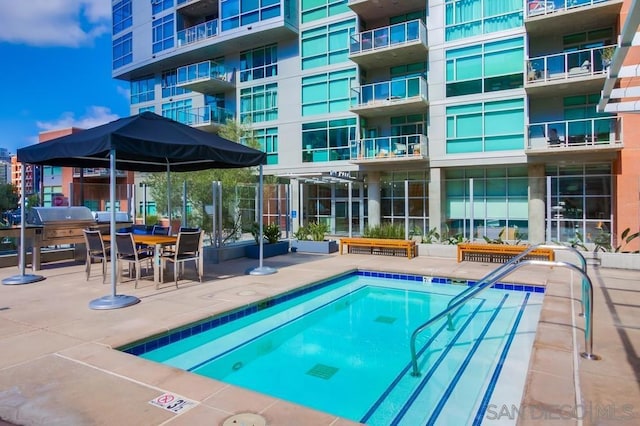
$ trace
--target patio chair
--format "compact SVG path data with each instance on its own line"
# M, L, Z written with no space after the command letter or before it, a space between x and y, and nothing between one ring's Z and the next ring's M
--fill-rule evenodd
M106 281L107 263L109 259L108 247L105 247L100 230L93 230L83 229L87 253L86 256L86 280L89 280L91 272L91 266L94 261L99 261L102 265L103 285Z
M174 252L163 255L162 260L161 277L160 282L164 282L164 271L168 263L173 263L174 267L174 277L176 288L178 287L178 281L180 277L184 272L184 265L186 262L193 261L200 282L202 282L202 264L201 259L203 248L202 249L203 239L203 231L197 231L195 232L179 232Z
M122 263L127 263L130 277L132 276L132 268L134 268L136 273L135 280L135 288L137 288L138 282L141 275L141 267L143 263L148 263L147 271L151 265L152 266L153 253L150 253L149 247L138 249L134 241L133 234L129 233L116 233L116 243L118 267L118 276L120 276L122 272Z
M151 234L154 235L170 235L171 227L169 226L154 225Z

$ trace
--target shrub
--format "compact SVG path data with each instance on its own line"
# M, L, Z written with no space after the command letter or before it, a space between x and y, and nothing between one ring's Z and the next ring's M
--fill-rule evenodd
M404 226L399 224L395 225L391 223L383 223L383 224L371 227L366 226L362 237L369 238L401 239L405 238Z
M275 243L280 240L281 232L279 226L275 223L271 223L263 226L263 237L267 243ZM259 223L256 222L252 224L251 232L257 244L259 244Z
M329 232L329 225L325 222L317 222L313 223L309 223L307 227L312 241L323 241L327 232Z

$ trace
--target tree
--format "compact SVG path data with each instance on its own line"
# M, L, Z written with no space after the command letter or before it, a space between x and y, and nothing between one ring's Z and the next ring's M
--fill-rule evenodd
M235 169L212 169L194 172L172 173L170 177L171 183L171 195L172 217L176 216L182 209L183 183L187 183L187 200L191 207L191 214L187 221L190 226L199 226L210 235L212 231L212 223L204 207L213 204L212 195L212 182L220 180L222 185L223 215L223 228L228 229L234 229L237 225L235 198L235 189L239 184L248 183L256 183L256 169L247 167ZM233 120L228 120L225 124L220 127L218 132L219 136L256 148L260 147L248 122L243 124ZM150 194L156 202L156 207L159 213L167 215L167 173L150 173L145 180L150 189Z
M19 196L18 188L12 184L0 184L0 213L10 209L14 209L18 206Z

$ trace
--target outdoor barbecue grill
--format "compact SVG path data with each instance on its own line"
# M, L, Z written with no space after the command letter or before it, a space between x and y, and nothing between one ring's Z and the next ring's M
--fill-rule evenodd
M84 238L83 229L95 226L96 221L90 209L83 206L72 206L70 207L35 207L29 210L26 221L28 225L42 226L41 232L37 233L36 244L42 247L54 245L73 244L84 243Z

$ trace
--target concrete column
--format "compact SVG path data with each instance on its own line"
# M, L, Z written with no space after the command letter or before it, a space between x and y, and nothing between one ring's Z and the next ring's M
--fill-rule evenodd
M381 219L381 212L380 203L381 195L380 176L380 172L369 172L367 176L368 193L368 225L371 227L380 225Z
M439 168L431 168L428 187L429 205L429 230L435 227L441 236L444 227L445 213L444 206L445 192L443 172L443 169Z
M528 239L529 243L534 244L545 243L545 193L546 189L545 168L543 164L534 164L529 166L528 171L529 192L528 197L529 201L528 218Z

